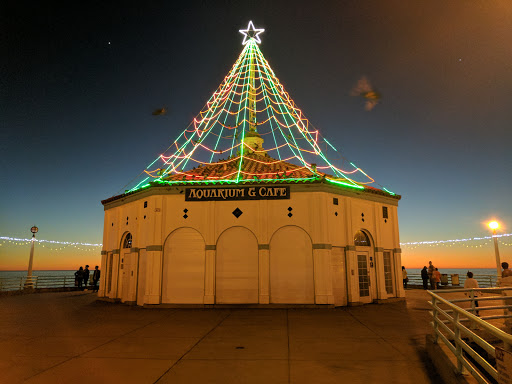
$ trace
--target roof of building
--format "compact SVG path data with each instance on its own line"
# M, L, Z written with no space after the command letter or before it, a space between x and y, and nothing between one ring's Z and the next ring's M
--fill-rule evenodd
M175 173L160 180L149 182L146 187L152 187L168 185L181 186L186 185L190 186L210 184L228 184L267 183L291 184L304 183L327 183L344 188L357 188L362 192L390 197L399 200L401 196L363 184L356 184L351 180L337 178L319 171L315 171L305 166L300 166L287 162L274 159L264 153L245 153L240 166L240 156L233 157L213 163L198 166L186 171ZM140 190L128 191L123 194L111 197L102 201L102 205L139 192Z
M269 180L318 178L326 175L320 172L315 173L305 166L300 166L287 162L272 158L266 154L251 153L243 155L241 165L240 162L240 156L230 158L213 163L198 166L187 171L176 173L161 179L164 181L180 181L201 180L208 181L231 180L236 180L240 181L245 180L256 181Z

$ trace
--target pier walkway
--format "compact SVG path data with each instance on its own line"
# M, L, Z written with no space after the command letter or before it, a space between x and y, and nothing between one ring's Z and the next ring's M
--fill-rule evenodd
M416 383L442 383L425 356L425 335L429 333L428 294L422 290L406 290L407 301L330 309L148 309L98 301L92 292L68 292L32 294L0 297L0 383L6 383L205 383Z

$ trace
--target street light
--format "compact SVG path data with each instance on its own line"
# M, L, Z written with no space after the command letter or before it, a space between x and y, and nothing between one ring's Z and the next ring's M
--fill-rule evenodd
M496 232L500 225L497 221L492 221L488 223L489 228L493 229L493 234L495 253L497 268L497 273L498 281L501 277L501 265L499 252L497 239Z
M33 256L34 254L34 246L36 239L35 240L35 235L38 231L38 227L34 225L31 229L32 235L33 233L32 237L31 241L32 241L30 254L28 270L27 276L27 280L25 284L25 288L33 288L32 275Z

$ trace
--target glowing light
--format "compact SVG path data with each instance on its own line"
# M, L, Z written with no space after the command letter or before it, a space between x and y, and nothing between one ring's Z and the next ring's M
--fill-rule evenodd
M355 164L344 158L334 145L322 136L288 94L263 55L258 45L263 29L256 29L251 20L246 29L239 30L244 36L243 49L236 61L217 89L206 102L202 109L172 144L141 172L140 178L124 190L131 193L154 185L154 181L170 181L182 184L204 182L246 183L248 177L275 182L275 172L269 172L268 164L283 163L272 168L292 170L296 167L306 172L321 175L316 180L363 190L377 189L390 196L397 196L382 186ZM230 164L229 171L206 175L194 171L193 167L211 164ZM260 162L263 166L250 169L242 166L247 157L247 152L253 152L262 156L269 156L269 161ZM243 140L251 129L256 130L258 135L265 140L262 147L252 148ZM342 164L336 164L329 160L332 155L341 160ZM286 177L288 181L293 182L293 177ZM293 168L283 162L291 162ZM312 164L317 165L313 171Z
M255 39L256 43L260 44L261 42L259 35L260 34L264 32L264 29L255 29L254 24L250 20L247 29L243 30L239 30L240 33L244 34L244 39L242 43L242 45L246 45L251 39Z
M495 237L501 239L501 245L512 246L512 243L502 243L505 238L512 237L512 233L507 233L493 236L471 237L458 239L425 241L407 242L400 243L400 246L411 248L415 248L419 246L446 246L461 245L471 247L480 247L481 245L472 246L466 244L472 242L490 242ZM51 240L44 240L36 239L35 241L44 246L44 244L51 245L57 245L64 246L57 249L64 249L68 246L90 248L97 248L102 247L102 244L75 242L67 242ZM29 244L34 240L31 238L17 238L4 236L0 236L0 241L4 242L0 246L8 244L17 245L25 245ZM317 180L316 178L299 178L295 179L283 178L278 179L263 179L259 181L284 182L288 182L293 181L298 183L301 182L307 182ZM193 184L235 184L235 180L222 180L220 181L211 182L197 181L192 181ZM160 180L159 184L178 184L181 182L161 182ZM245 182L255 182L255 180L248 180Z
M512 232L507 234L503 234L490 236L476 237L463 238L459 239L443 240L421 241L400 243L401 246L406 247L412 249L416 248L420 246L427 246L431 247L436 246L447 246L462 245L468 247L475 248L482 247L483 243L476 245L470 245L467 243L476 242L482 242L486 243L490 242L494 238L501 238L502 240L505 238L512 237ZM500 243L507 246L512 245L512 243L508 244Z
M103 245L101 244L88 243L74 242L67 242L50 240L36 239L35 240L36 242L41 243L68 245L77 245L91 247L100 247ZM16 242L30 242L34 239L27 239L8 237L0 236L0 240Z
M499 224L497 221L492 221L488 223L488 226L493 230L494 230L498 229L500 225Z

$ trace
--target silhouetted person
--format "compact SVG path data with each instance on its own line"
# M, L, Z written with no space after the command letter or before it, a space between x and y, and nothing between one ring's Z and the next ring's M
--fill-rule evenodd
M438 270L436 267L433 273L433 277L435 282L435 289L440 289L441 278L441 274Z
M408 280L407 272L404 266L402 266L402 273L403 283L404 289L407 289L407 285L409 278Z
M83 290L82 283L83 285L83 267L80 267L75 273L75 286L76 286L81 290Z
M472 288L473 289L479 288L479 286L477 280L473 278L473 273L469 271L467 273L467 279L465 280L464 287L466 289ZM479 307L477 299L476 301L477 295L475 294L474 293L475 313L478 317L479 313L479 312L475 309ZM464 293L468 296L468 292Z
M432 261L429 261L428 272L431 288L432 290L436 289L435 281L434 276L435 267L434 266L432 263Z
M429 278L428 271L426 266L425 265L421 271L421 276L423 283L423 289L426 290L428 289Z
M100 278L100 271L98 268L98 266L95 266L95 270L93 272L93 278L92 276L93 284L93 292L98 291L98 287L97 285Z
M84 286L87 290L87 286L89 279L90 276L89 265L86 265L84 270L83 272L83 276Z

